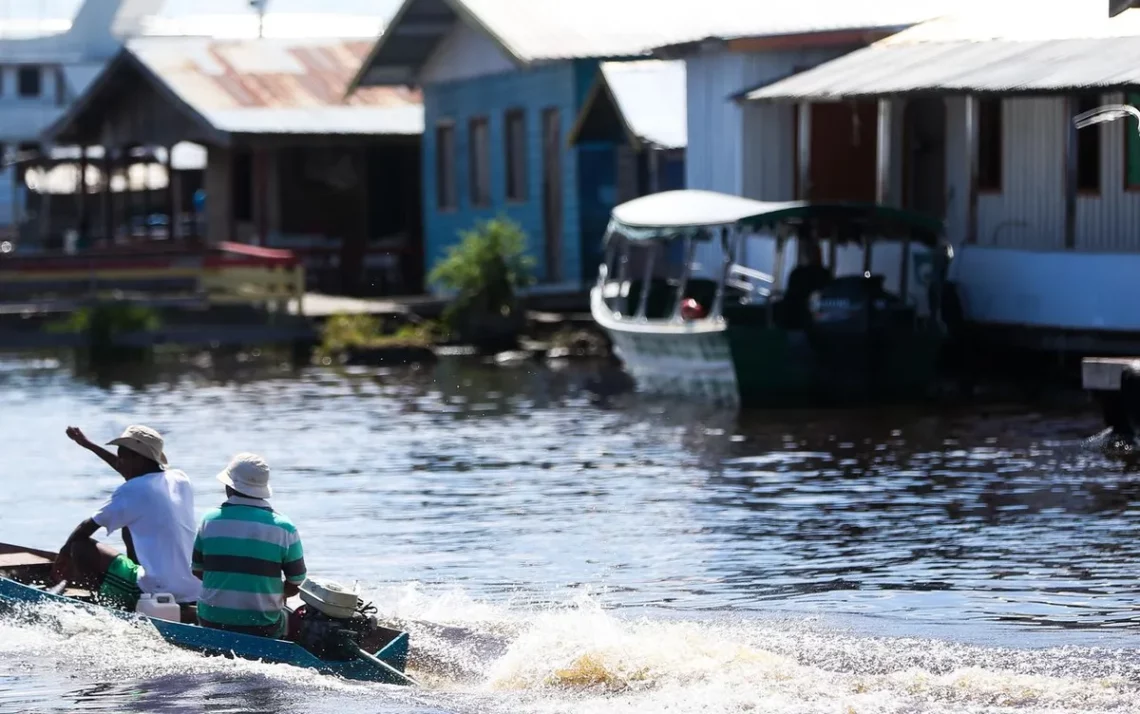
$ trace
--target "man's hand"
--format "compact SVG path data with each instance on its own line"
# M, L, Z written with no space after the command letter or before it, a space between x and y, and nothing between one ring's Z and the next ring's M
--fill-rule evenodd
M66 435L77 444L85 448L90 448L93 444L78 427L70 426L66 430Z

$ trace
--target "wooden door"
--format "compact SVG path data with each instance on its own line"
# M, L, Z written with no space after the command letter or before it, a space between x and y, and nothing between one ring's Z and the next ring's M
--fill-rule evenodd
M555 108L543 110L542 119L543 143L543 208L545 243L545 280L549 283L559 282L562 278L563 222L562 145L560 111Z
M809 198L814 201L837 201L874 202L876 194L875 174L877 155L877 102L845 102L817 103L812 105L810 148L811 157Z

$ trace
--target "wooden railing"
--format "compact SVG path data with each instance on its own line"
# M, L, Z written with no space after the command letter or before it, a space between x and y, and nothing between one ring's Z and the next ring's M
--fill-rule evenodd
M49 303L53 301L87 301L129 296L140 299L196 298L207 305L228 305L243 304L274 307L283 311L290 300L302 300L305 289L305 269L293 252L231 243L223 243L206 249L169 249L128 254L95 252L73 255L50 255L0 258L0 303Z

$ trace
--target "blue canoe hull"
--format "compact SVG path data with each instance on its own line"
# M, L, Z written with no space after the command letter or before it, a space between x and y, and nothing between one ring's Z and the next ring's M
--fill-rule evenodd
M293 642L229 632L192 625L176 623L103 607L72 598L57 595L25 585L5 577L0 577L0 605L57 603L70 605L96 612L101 611L123 619L145 619L153 625L166 641L174 645L206 654L291 665L353 680L392 684L407 683L377 664L361 659L346 661L330 661L322 660ZM378 659L401 672L405 672L409 647L408 633L402 632L375 654Z

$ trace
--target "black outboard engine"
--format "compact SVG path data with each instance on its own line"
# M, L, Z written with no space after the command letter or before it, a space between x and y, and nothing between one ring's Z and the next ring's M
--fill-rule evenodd
M1110 391L1101 392L1100 396L1106 429L1088 440L1086 445L1108 452L1130 452L1135 451L1140 423L1140 362L1134 362L1123 368L1120 378L1120 389L1114 392Z
M321 659L328 661L348 661L356 658L364 640L378 629L374 606L363 603L356 594L335 583L319 583L309 580L302 587L300 595L305 604L293 612L290 618L290 639Z

